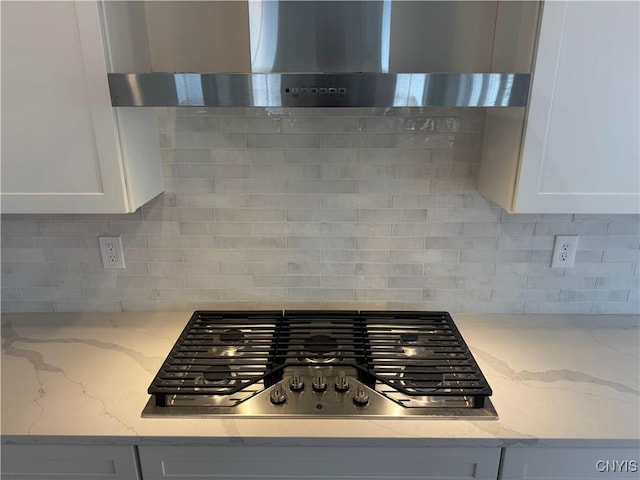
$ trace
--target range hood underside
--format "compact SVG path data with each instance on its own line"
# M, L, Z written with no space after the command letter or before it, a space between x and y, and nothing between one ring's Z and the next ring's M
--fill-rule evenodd
M163 106L238 107L479 107L526 107L531 75L527 73L409 73L405 74L361 73L318 74L312 73L250 73L246 74L208 73L147 73L143 74L113 73L109 76L112 105L120 107L140 106L153 107Z

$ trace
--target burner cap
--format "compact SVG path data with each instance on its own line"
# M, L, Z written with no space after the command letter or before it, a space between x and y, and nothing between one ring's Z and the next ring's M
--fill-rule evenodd
M415 343L418 341L419 337L417 334L413 333L404 333L400 335L400 338L403 343Z
M333 354L337 350L338 344L336 339L328 335L312 335L304 340L304 347L306 351L312 354L317 355L326 355Z
M243 332L237 329L229 329L224 331L224 332L220 334L220 341L224 343L237 344L242 343L245 337Z
M203 372L202 376L204 384L211 384L224 385L230 383L231 367L224 365L219 365L214 367L210 367Z

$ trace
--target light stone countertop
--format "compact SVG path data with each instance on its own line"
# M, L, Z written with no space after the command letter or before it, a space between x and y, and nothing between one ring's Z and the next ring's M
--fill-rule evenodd
M141 419L141 412L149 397L146 390L192 312L166 313L2 314L2 442L7 443L77 443L81 435L83 443L173 444L366 445L420 445L499 446L507 445L582 446L639 446L640 431L640 322L637 316L527 315L452 315L493 390L492 401L500 417L497 421L405 419L401 420L316 419Z

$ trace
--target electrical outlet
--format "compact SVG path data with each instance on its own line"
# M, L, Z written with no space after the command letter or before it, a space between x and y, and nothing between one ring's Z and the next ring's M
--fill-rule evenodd
M556 235L551 265L552 268L572 268L574 265L578 241L578 235Z
M112 268L117 269L124 269L125 267L121 237L99 237L99 242L103 265L103 268L108 269Z

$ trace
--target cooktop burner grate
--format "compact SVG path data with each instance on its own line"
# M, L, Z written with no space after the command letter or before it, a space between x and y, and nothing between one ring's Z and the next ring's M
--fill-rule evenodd
M193 314L149 388L156 406L201 405L212 407L234 407L267 391L273 393L270 404L280 405L286 396L274 391L288 385L292 394L303 390L304 381L314 377L312 394L320 397L334 385L340 396L349 390L349 376L357 383L360 396L353 401L359 406L364 394L374 392L405 408L417 408L450 405L482 408L492 391L449 314L445 312L272 311L250 312L220 312L198 311Z
M474 407L482 407L485 397L491 395L492 391L449 314L445 312L360 312L366 330L365 347L368 353L367 371L379 381L409 397L442 396L464 396L473 398Z
M241 391L251 385L263 380L273 371L274 345L275 332L280 320L281 312L204 312L200 311L193 314L149 388L147 392L155 396L157 405L165 405L167 395L231 395Z

